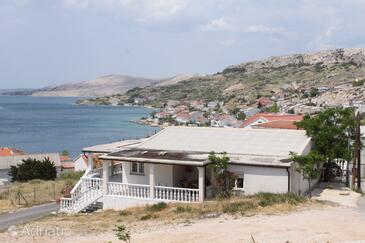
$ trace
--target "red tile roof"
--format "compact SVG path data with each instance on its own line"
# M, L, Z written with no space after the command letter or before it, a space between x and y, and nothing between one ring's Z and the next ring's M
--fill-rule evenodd
M290 122L297 121L301 121L303 118L303 116L301 115L288 114L268 113L258 113L253 116L244 121L244 122L241 126L241 128L248 126L253 123L260 119L266 121L266 122L279 121L292 121Z
M4 147L0 147L0 156L12 156L19 155L23 155L27 154L25 152L14 148Z
M60 158L61 162L73 160L67 155L60 155Z
M273 104L273 100L272 102L269 98L265 97L261 97L257 99L257 104L263 106L267 106Z
M272 121L270 122L253 125L254 128L264 128L289 129L302 130L302 129L297 127L294 123L296 121L282 121L278 120L276 121Z
M73 169L74 167L74 163L72 162L62 162L61 166L62 166L63 169Z

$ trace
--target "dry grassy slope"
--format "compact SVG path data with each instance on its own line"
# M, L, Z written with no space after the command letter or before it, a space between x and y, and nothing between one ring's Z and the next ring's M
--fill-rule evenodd
M253 101L259 95L269 95L271 91L287 90L294 86L297 88L304 88L324 86L334 86L338 84L351 82L358 78L365 78L365 49L339 49L333 50L301 55L300 54L277 57L273 57L265 60L245 63L228 67L224 70L217 74L191 78L175 84L160 87L152 86L148 86L141 89L134 89L129 91L124 95L115 96L123 102L127 102L129 98L155 96L155 100L150 102L151 105L157 105L169 99L184 100L202 99L213 100L220 99L229 104L236 105L246 103L247 100ZM106 102L109 98L107 97L102 99Z

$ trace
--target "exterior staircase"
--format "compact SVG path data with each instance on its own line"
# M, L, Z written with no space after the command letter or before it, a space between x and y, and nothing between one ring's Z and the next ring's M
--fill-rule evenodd
M65 213L71 214L89 210L95 209L95 205L97 205L97 200L102 197L102 179L98 178L90 178L86 172L85 174L75 186L71 192L71 198L61 198L60 205L60 212Z

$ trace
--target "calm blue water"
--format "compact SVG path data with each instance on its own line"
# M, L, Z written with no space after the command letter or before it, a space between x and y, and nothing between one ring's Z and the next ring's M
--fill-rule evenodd
M70 155L75 156L80 153L83 147L93 145L121 140L131 138L141 138L154 133L159 128L154 128L147 126L142 126L129 121L134 121L143 116L149 115L152 111L146 108L132 107L111 107L89 106L80 106L74 105L76 98L60 98L20 96L0 96L0 146L10 146L18 148L28 152L60 152L65 149L69 151Z

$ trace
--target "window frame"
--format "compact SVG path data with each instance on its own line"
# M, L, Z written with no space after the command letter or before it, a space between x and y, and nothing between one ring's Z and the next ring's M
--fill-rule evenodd
M233 189L234 190L240 191L244 191L245 189L245 183L244 174L242 173L243 174L239 174L237 179L235 179L235 185ZM237 183L239 179L242 179L242 187L237 187Z
M144 163L138 162L131 162L130 167L130 174L137 175L145 175L145 170ZM136 164L136 169L137 169L135 172L133 168L134 164Z

